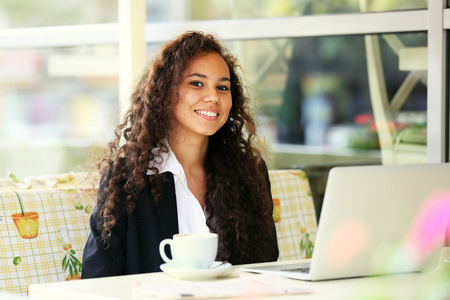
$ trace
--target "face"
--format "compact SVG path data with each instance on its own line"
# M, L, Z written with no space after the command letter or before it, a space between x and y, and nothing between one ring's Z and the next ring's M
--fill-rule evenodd
M190 138L211 136L217 132L227 121L232 105L230 74L227 64L221 56L214 51L193 60L184 73L181 85L178 90L179 100L174 112L175 116L174 123L172 127L171 134L182 135Z

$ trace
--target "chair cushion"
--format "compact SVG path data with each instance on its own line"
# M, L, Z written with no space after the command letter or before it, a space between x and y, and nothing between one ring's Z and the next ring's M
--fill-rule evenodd
M0 292L12 292L26 294L30 283L42 283L67 280L80 278L82 252L90 230L89 225L89 216L92 209L91 198L95 190L59 189L31 190L0 190L0 254ZM23 217L19 197L20 197L25 217Z
M310 258L312 252L317 230L317 223L314 205L308 180L306 173L301 170L270 170L269 175L271 186L272 197L274 202L274 219L276 227L279 251L279 260L286 260L306 258Z

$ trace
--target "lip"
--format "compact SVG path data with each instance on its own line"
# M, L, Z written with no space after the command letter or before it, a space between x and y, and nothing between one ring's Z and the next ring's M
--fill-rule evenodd
M211 109L195 109L194 111L198 116L204 118L202 119L211 120L216 120L220 115L220 114L217 110ZM211 113L215 113L217 115L213 116L209 116L204 114L199 113L199 111Z

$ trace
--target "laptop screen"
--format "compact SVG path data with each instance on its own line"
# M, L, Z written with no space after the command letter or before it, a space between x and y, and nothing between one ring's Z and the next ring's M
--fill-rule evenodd
M436 266L441 248L445 244L444 239L446 229L448 234L450 207L450 164L424 164L416 165L368 166L338 167L331 170L329 175L309 273L306 280L318 280L421 271ZM289 277L303 279L303 275L294 275L290 272L280 273L280 269L263 267L253 271L258 272L275 271ZM289 269L289 265L283 265L281 269ZM292 268L304 268L293 264Z

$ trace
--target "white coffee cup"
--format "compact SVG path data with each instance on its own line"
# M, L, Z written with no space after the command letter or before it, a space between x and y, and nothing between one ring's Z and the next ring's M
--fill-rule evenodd
M218 249L218 235L214 233L191 233L189 234L175 234L172 239L166 239L162 241L159 246L160 255L165 262L172 264L180 268L188 269L206 269L210 268L216 257ZM169 245L173 259L171 259L166 255L165 250L166 245Z

